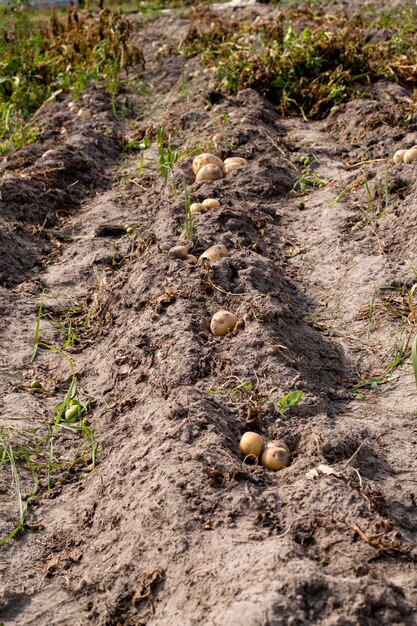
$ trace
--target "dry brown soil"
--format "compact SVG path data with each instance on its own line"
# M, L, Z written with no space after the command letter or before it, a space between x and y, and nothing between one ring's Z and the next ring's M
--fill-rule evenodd
M30 501L25 529L0 548L0 622L7 626L120 626L298 626L411 625L417 623L416 393L409 347L399 365L388 369L409 333L407 294L415 280L417 233L417 164L395 166L390 157L397 148L417 143L417 123L404 121L402 106L412 95L398 86L380 83L368 91L370 96L338 107L322 122L280 118L273 106L249 89L235 96L215 92L198 60L178 55L168 46L187 32L187 19L168 15L145 27L141 35L147 55L146 91L137 83L118 98L119 114L115 121L109 96L91 89L85 97L94 117L81 120L68 111L67 101L52 104L41 114L39 142L4 158L0 165L0 314L1 418L10 433L44 428L72 380L68 362L59 354L42 347L30 362L41 295L45 291L44 314L40 328L41 341L59 348L66 340L46 318L63 320L61 305L73 310L78 340L65 349L75 368L79 399L92 399L87 418L98 444L97 466L91 473L91 457L60 474L56 467L50 491ZM218 197L222 207L196 216L187 246L197 258L211 244L223 242L231 253L211 266L171 258L167 250L180 241L185 222L184 178L192 201ZM145 168L140 165L141 154L123 151L122 138L135 130L137 137L164 124L182 156L173 169L179 196L159 176L156 141L145 152ZM238 446L241 435L252 428L268 439L283 438L293 453L290 466L277 473L243 462ZM188 151L214 140L218 156L244 155L251 164L216 182L195 183ZM10 464L0 467L1 538L9 534L19 520ZM85 450L78 434L58 428L51 453L55 464L69 462ZM217 309L233 310L240 320L237 330L224 338L213 338L208 325ZM280 397L293 390L303 390L302 401L284 416L275 409ZM123 97L139 120L133 126L120 114ZM22 472L20 488L24 497L30 488L30 474ZM42 383L40 391L29 387L34 378ZM307 155L311 166L299 163ZM125 235L126 223L135 231Z

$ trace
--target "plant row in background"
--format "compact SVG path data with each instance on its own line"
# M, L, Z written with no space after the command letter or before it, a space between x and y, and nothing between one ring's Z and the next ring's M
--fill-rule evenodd
M221 87L237 92L246 87L254 88L277 105L282 115L301 115L314 118L324 117L331 107L361 95L361 89L380 78L386 78L409 85L416 84L417 45L417 11L415 6L409 3L389 12L380 10L374 15L372 7L353 17L338 17L325 15L319 4L279 11L272 23L268 18L241 22L212 13L208 8L198 7L192 16L192 25L182 44L183 51L189 55L200 54L202 61L214 70ZM382 30L383 37L373 39L371 28Z
M97 15L92 12L81 13L74 7L68 7L66 13L59 13L53 8L49 19L42 17L29 7L19 4L14 4L0 8L0 142L0 154L11 147L15 147L33 137L34 128L27 124L28 120L43 103L63 91L70 91L78 96L90 80L100 81L111 94L117 93L122 72L136 66L144 66L143 50L133 41L132 24L121 14L103 8Z

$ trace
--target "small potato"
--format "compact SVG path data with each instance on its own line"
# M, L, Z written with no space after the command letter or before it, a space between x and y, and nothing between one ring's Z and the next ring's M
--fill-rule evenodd
M258 458L262 451L264 445L264 441L261 435L253 432L245 432L240 441L239 447L241 452L245 457L252 456Z
M206 210L204 205L201 203L192 203L190 206L190 212L193 214L201 212L203 212Z
M246 158L240 157L230 157L224 160L224 165L227 165L233 163L238 163L242 166L247 166L250 164L249 163Z
M204 153L199 155L194 158L192 166L194 174L197 174L200 170L202 168L208 164L213 164L223 170L223 161L218 157L214 155L208 153Z
M223 172L216 164L210 163L201 168L198 172L196 176L196 182L200 182L206 180L219 180L223 178Z
M92 118L92 114L89 110L82 108L78 111L77 115L78 117L88 119L88 118Z
M237 316L234 314L224 310L221 310L213 315L210 326L213 335L218 336L225 336L226 334L234 329L237 323Z
M216 199L210 199L212 198L203 200L202 204L205 208L210 209L215 208L219 208L220 206L220 202Z
M403 159L404 163L409 163L415 160L417 160L417 148L414 147L408 150L407 150L403 156Z
M248 161L245 159L241 157L232 157L227 159L226 159L224 163L224 172L227 174L237 169L239 169L243 167L248 167L249 165Z
M186 246L180 245L179 245L172 247L169 251L169 255L174 258L184 260L186 259L188 255L188 251Z
M396 164L400 164L398 163L403 162L403 158L407 150L403 149L399 149L401 150L397 150L393 156L393 162Z
M262 455L261 460L262 465L266 467L271 470L276 471L288 466L291 456L287 446L283 447L282 443L273 441L268 443Z
M199 260L206 259L213 263L219 259L228 256L228 251L226 247L222 244L215 244L208 249L200 255Z
M196 264L198 260L196 256L191 254L188 254L186 258L187 261L193 264Z

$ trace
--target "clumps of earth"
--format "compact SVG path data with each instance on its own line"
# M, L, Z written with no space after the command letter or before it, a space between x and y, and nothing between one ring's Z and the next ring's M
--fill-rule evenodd
M39 113L40 140L2 159L0 187L0 340L1 412L8 439L29 452L16 457L22 509L9 464L2 464L0 538L8 537L25 513L24 523L0 549L0 621L7 626L90 624L97 626L270 626L414 625L417 617L416 558L415 383L403 325L412 344L408 293L412 294L417 190L413 168L392 164L393 149L415 145L416 124L401 125L397 102L387 105L385 85L373 94L339 106L322 122L280 117L275 106L251 89L212 96L199 58L186 58L172 45L162 62L157 55L162 36L177 43L190 26L186 17L165 14L141 29L147 56L146 85L159 85L144 105L144 91L127 90L116 100L94 88L69 109L64 97ZM173 146L186 156L175 163L168 185L159 173L157 143L129 152L123 138L131 132L121 117L128 97L137 136L155 138L157 128L168 128ZM234 12L251 16L276 11L270 5L252 5ZM53 419L62 408L66 407L58 430ZM216 135L216 156L205 151ZM190 90L184 94L184 76L190 77ZM208 165L209 178L195 180ZM43 490L32 496L34 480ZM202 167L193 172L194 154ZM77 114L86 107L93 117ZM397 116L385 115L391 105ZM408 350L402 360L398 347Z

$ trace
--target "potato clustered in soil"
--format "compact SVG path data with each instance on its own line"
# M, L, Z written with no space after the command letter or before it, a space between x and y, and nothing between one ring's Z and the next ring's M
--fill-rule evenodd
M417 146L414 146L408 149L400 149L395 152L393 156L393 162L396 164L405 163L407 164L417 160Z
M244 433L240 441L239 448L245 459L258 461L261 456L261 464L268 469L275 471L280 470L289 465L291 458L291 454L287 445L282 441L271 441L265 444L263 437L257 433L251 431Z
M194 158L192 166L194 174L196 175L196 182L211 180L220 180L226 175L237 169L250 166L248 162L244 157L229 157L223 161L218 157L209 153L204 153ZM207 204L207 208L211 208Z

